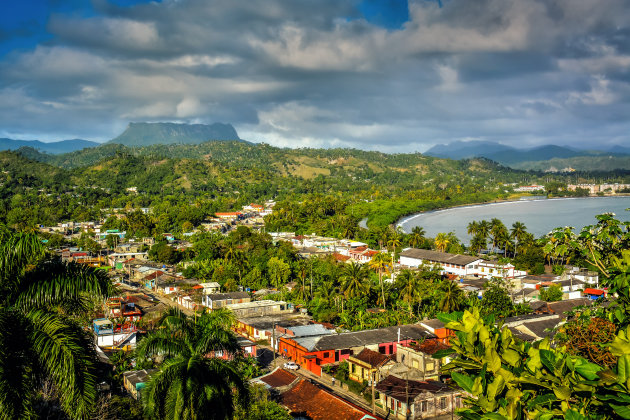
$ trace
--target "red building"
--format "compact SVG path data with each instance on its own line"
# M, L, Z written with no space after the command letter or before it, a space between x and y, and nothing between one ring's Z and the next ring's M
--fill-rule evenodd
M386 355L395 354L397 350L397 345L428 338L436 338L427 329L419 325L405 325L378 329L319 336L295 337L283 337L279 339L278 350L282 355L294 361L302 367L317 375L321 375L321 366L341 361L366 348Z

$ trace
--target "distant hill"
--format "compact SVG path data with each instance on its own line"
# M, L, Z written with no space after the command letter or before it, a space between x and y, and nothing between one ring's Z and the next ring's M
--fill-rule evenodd
M498 143L477 141L465 142L458 141L454 143L435 145L424 154L431 156L458 160L476 157L483 157L515 169L529 169L547 171L561 171L566 168L588 171L609 171L617 169L630 169L628 154L630 154L630 148L617 145L601 151L597 150L580 150L564 146L546 145L528 149L520 149Z
M458 141L447 144L439 144L434 146L423 154L441 158L456 159L454 160L465 159L475 157L489 157L486 155L491 154L505 152L509 153L517 150L512 147L495 142L483 141L473 141L467 142L461 141Z
M140 123L130 123L127 128L122 134L108 142L133 147L139 147L160 144L197 144L211 140L241 140L233 126L229 124L215 123L210 125L198 124L154 123L138 122Z
M30 147L40 152L55 154L60 154L72 152L88 148L96 147L100 145L100 143L86 140L78 139L65 140L54 142L44 142L37 140L18 140L6 138L0 138L0 151L9 150L17 150L23 147Z

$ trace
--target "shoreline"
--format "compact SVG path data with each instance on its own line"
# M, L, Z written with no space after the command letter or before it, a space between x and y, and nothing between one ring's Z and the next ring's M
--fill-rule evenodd
M401 217L398 221L393 224L396 228L402 228L402 224L421 216L427 214L435 213L448 210L460 208L473 208L482 206L486 206L504 204L530 202L556 200L592 199L595 198L618 198L629 197L630 194L625 193L621 194L602 196L568 197L561 197L541 198L529 200L523 200L520 198L516 200L513 199L497 200L486 202L482 202L466 204L463 204L435 209L426 211L418 212ZM529 196L521 196L525 198Z

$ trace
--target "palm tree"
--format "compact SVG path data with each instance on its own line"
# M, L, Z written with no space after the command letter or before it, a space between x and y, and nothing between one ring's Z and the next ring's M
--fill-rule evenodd
M501 237L506 230L505 225L501 221L501 220L497 218L493 218L490 222L490 234L492 237L492 251L493 253Z
M396 278L396 283L400 290L400 296L409 306L409 310L411 314L413 307L419 299L418 279L414 273L410 269L406 269L401 271Z
M381 288L381 299L384 309L386 309L386 302L385 297L384 286L383 282L382 275L389 261L388 257L386 253L381 252L374 255L369 263L371 267L377 270L379 275L379 284Z
M345 297L349 299L358 297L367 291L367 286L366 281L368 277L368 273L363 265L354 261L344 267L342 276L341 277L342 285Z
M481 220L483 221L478 222L478 227L477 225L478 233L479 237L486 243L490 232L490 228L491 226L489 222L485 220Z
M517 221L512 224L512 228L510 234L511 238L515 240L515 250L514 248L515 253L514 255L516 256L519 244L527 232L525 224L521 222Z
M439 288L440 293L441 292L442 296L439 303L439 307L442 312L448 312L458 311L464 298L464 294L458 285L454 282L450 280L446 280L442 282Z
M409 244L413 247L417 248L422 244L423 244L425 239L424 237L426 233L424 229L423 228L419 226L415 226L412 230L411 236L409 242Z
M152 376L143 394L143 401L148 418L165 419L231 419L234 413L235 396L241 404L246 404L248 395L248 387L238 369L238 363L243 354L234 334L230 329L235 320L231 312L225 309L204 313L192 319L175 309L170 309L160 321L161 328L151 333L139 343L135 353L141 361L150 358L164 358L159 370ZM216 356L225 356L227 360Z
M58 392L62 410L71 418L81 419L90 417L97 397L95 352L92 341L76 320L76 316L86 312L89 299L106 297L112 293L111 283L102 271L82 265L64 263L49 254L35 234L1 232L0 240L0 418L6 419L35 417L34 403L40 383L51 382Z
M467 226L467 233L473 237L475 237L479 232L479 223L476 221L471 221Z
M447 234L445 233L438 233L435 238L435 245L437 249L441 252L445 252L447 248L450 241Z

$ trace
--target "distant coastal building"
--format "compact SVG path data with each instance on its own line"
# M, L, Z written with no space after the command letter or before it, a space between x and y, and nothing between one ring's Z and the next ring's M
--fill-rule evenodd
M601 192L604 193L609 192L615 194L624 191L630 191L630 184L621 184L618 183L614 184L569 184L566 189L570 191L575 191L578 189L588 190L591 195L595 195Z
M537 185L533 184L535 185L522 186L515 188L514 189L515 192L525 192L544 191L545 187L541 185Z

